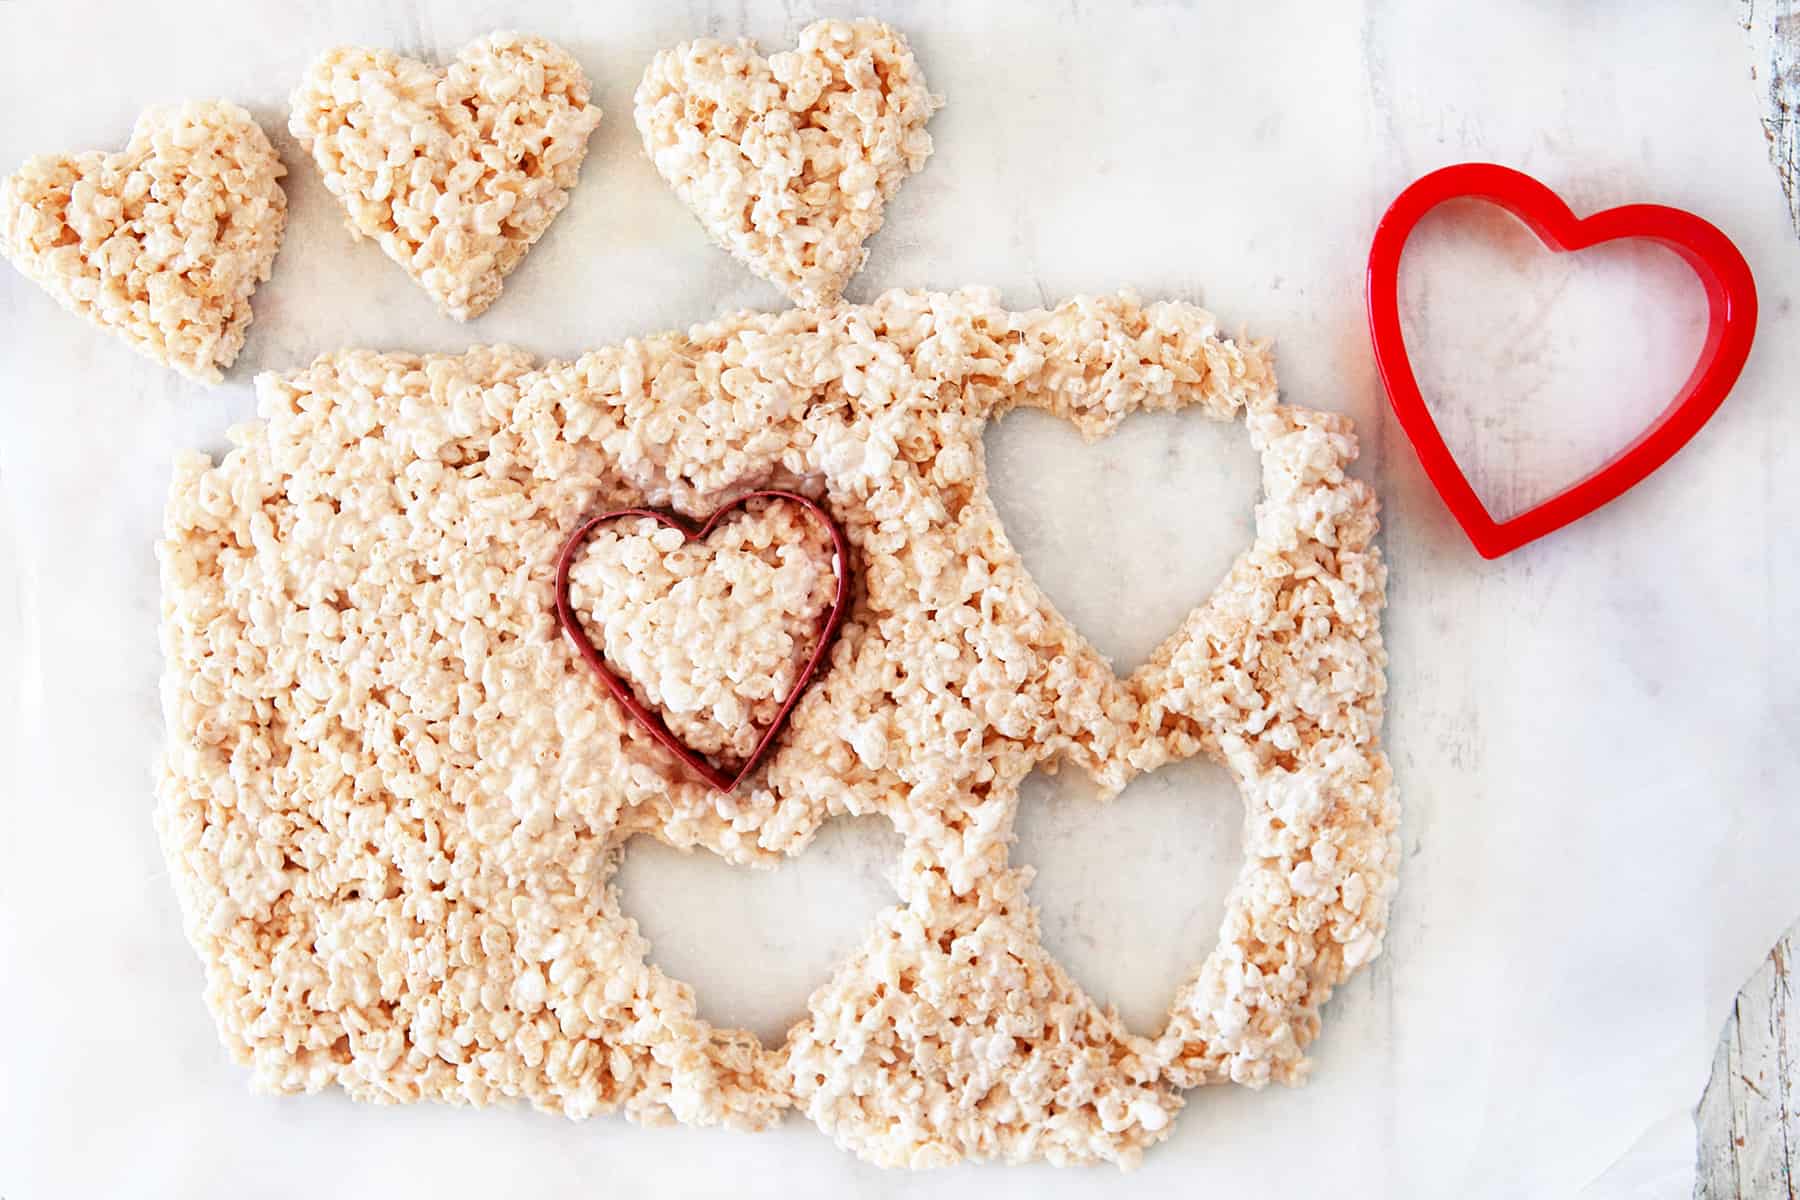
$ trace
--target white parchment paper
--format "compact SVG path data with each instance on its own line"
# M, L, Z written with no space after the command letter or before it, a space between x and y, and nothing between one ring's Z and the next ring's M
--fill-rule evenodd
M968 1195L1684 1196L1691 1185L1693 1108L1734 990L1800 907L1800 438L1794 433L1800 255L1764 152L1749 64L1727 5L1596 3L1444 5L1429 1L1005 5L946 0L821 4L167 3L137 6L0 0L0 167L45 150L117 147L145 104L219 94L250 107L289 162L290 229L241 361L218 390L182 382L69 317L15 272L0 269L0 752L6 780L0 875L0 1194L12 1200L67 1196ZM714 249L643 158L630 119L631 90L653 51L688 36L752 34L772 50L814 16L864 11L902 25L947 107L932 125L938 155L899 193L852 299L895 286L997 285L1016 308L1117 287L1209 304L1228 326L1276 339L1288 397L1355 415L1384 513L1391 582L1389 743L1405 806L1406 867L1386 954L1333 1000L1306 1089L1200 1092L1139 1173L971 1167L917 1178L873 1172L797 1119L767 1136L564 1121L522 1110L376 1109L340 1097L254 1098L217 1044L150 823L150 765L160 738L155 539L171 456L253 415L252 375L349 344L446 351L503 340L554 356L781 298ZM1739 389L1687 451L1624 500L1548 541L1485 564L1463 542L1383 408L1362 323L1361 262L1378 213L1418 173L1461 158L1495 158L1539 175L1581 211L1644 199L1692 207L1736 239L1758 275L1765 316ZM607 112L572 203L484 319L458 328L370 244L352 245L316 173L285 134L285 98L306 62L329 44L356 40L434 57L500 25L548 34L580 57ZM1674 387L1697 338L1693 285L1652 252L1543 272L1527 239L1465 244L1481 223L1451 216L1422 232L1407 286L1448 431L1494 496L1531 499L1622 442ZM1098 448L1025 413L989 435L1001 508L1044 585L1101 647L1130 666L1207 590L1245 533L1255 478L1242 436L1161 417ZM1145 780L1104 810L1068 778L1032 782L1015 857L1037 864L1047 941L1087 986L1141 1023L1204 950L1237 853L1231 789L1201 767ZM874 912L892 834L856 828L769 876L631 850L625 898L710 1013L779 1031L857 932L842 899Z

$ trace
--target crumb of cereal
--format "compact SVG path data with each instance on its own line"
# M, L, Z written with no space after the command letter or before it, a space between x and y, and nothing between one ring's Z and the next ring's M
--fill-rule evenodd
M460 321L478 316L498 298L504 281L567 203L602 110L590 101L589 83L574 57L546 39L498 31L465 47L448 67L438 68L382 50L340 46L315 61L292 98L289 128L321 170L327 187L344 205L353 238L372 238L426 290L444 313Z
M286 171L260 127L244 109L222 100L148 109L138 118L125 151L46 155L34 158L0 182L0 253L69 309L126 341L143 354L200 382L218 383L244 344L252 313L250 298L258 283L269 278L285 225L286 196L278 182Z
M643 705L659 713L670 732L715 767L747 761L777 716L819 641L822 622L837 592L831 532L797 504L755 500L697 544L679 530L642 517L594 530L570 571L570 597L588 639Z
M364 1100L526 1101L576 1118L617 1110L638 1121L767 1128L792 1108L867 1161L911 1168L985 1159L1131 1163L1168 1134L1191 1086L1300 1081L1330 991L1379 952L1399 866L1398 803L1379 737L1385 679L1375 495L1345 471L1357 448L1346 418L1280 405L1265 347L1224 337L1203 310L1116 295L1018 313L974 292L889 292L868 305L737 316L548 363L504 346L434 357L349 350L258 380L261 414L217 465L196 453L178 462L161 543L166 734L156 823L222 1038L263 1089L289 1093L337 1086ZM728 798L693 778L595 682L553 617L554 563L570 532L589 514L642 504L700 515L749 487L816 488L858 564L848 612L827 661L771 756ZM1255 538L1219 588L1139 671L1121 681L1024 571L988 495L980 439L985 422L1018 405L1046 409L1098 437L1137 410L1182 408L1247 425L1264 467ZM1180 990L1157 1037L1137 1037L1083 992L1040 944L1025 865L1009 861L1018 788L1034 769L1071 765L1114 793L1135 774L1199 753L1226 764L1247 805L1246 852L1215 947ZM748 865L802 852L823 821L838 813L885 815L902 835L899 894L777 1047L700 1019L692 989L658 969L612 883L626 839L642 833Z
M827 19L804 28L796 48L764 59L748 39L732 44L704 38L658 53L635 93L635 120L650 159L718 244L802 306L832 305L868 255L863 243L882 226L884 205L905 178L922 167L933 147L925 126L943 101L930 93L904 36L879 21Z

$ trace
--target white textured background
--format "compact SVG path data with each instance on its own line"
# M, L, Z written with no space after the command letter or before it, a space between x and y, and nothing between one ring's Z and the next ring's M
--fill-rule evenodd
M1800 536L1800 439L1793 430L1800 254L1766 158L1746 48L1725 4L1567 0L991 5L952 0L906 4L180 3L135 6L0 0L0 167L47 150L118 146L146 103L220 94L252 109L288 160L292 223L243 357L222 389L198 389L88 330L8 269L0 283L0 877L0 1196L773 1195L1686 1196L1695 1104L1733 991L1800 906ZM351 343L432 351L507 339L549 356L780 299L708 243L642 156L628 113L635 80L654 50L689 36L752 34L771 50L816 15L872 12L903 26L947 108L932 125L938 155L897 197L852 299L892 286L998 285L1018 308L1117 286L1209 304L1228 326L1277 339L1286 395L1357 417L1367 475L1381 491L1392 575L1390 746L1405 805L1406 867L1387 954L1333 1000L1308 1089L1200 1092L1139 1174L969 1168L913 1179L863 1168L798 1119L764 1137L488 1112L252 1097L217 1045L152 831L149 767L158 741L155 538L171 455L252 414L251 375ZM1533 171L1580 210L1645 199L1693 208L1728 231L1757 270L1765 316L1743 383L1690 449L1618 505L1495 564L1468 550L1382 409L1362 321L1361 258L1384 203L1420 172L1475 156ZM316 174L285 135L285 96L308 60L331 43L359 40L435 56L502 24L552 36L580 57L607 112L573 202L482 321L458 328L369 243L352 247ZM1593 464L1663 402L1696 339L1697 290L1658 252L1617 251L1571 268L1476 214L1449 211L1422 228L1406 281L1426 384L1485 495L1516 506ZM1129 666L1199 599L1246 536L1256 476L1241 431L1146 417L1098 449L1024 413L989 435L1001 510L1044 585L1095 641ZM1235 801L1219 773L1197 764L1144 779L1108 810L1066 778L1028 788L1017 858L1037 864L1048 942L1084 983L1144 1029L1206 946L1237 851ZM634 845L621 878L626 901L709 1014L779 1031L881 903L892 834L858 823L771 875Z

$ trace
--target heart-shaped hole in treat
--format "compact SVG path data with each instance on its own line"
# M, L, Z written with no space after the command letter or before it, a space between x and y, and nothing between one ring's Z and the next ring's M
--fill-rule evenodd
M988 426L984 439L990 493L1009 539L1037 583L1060 611L1123 675L1137 668L1217 586L1255 537L1255 507L1260 491L1260 463L1240 425L1202 419L1192 412L1137 412L1098 442L1048 414L1022 409Z
M903 840L885 817L869 816L827 820L804 852L772 864L738 865L705 850L677 849L646 835L629 839L613 880L623 911L649 941L655 966L694 989L699 1015L719 1029L746 1028L766 1047L779 1046L794 1023L805 1015L808 999L870 935L876 915L899 900L892 873L901 856Z
M559 557L556 584L557 617L570 641L618 702L693 772L719 791L732 792L769 752L793 707L823 660L843 616L849 586L848 551L842 532L821 505L797 493L758 490L735 500L697 526L672 513L642 508L611 511L585 521L570 538Z
M1035 871L1029 894L1039 913L1042 943L1098 1004L1115 1006L1131 1031L1154 1038L1168 1022L1170 1002L1193 968L1214 949L1228 906L1228 893L1244 862L1243 804L1237 784L1223 767L1201 757L1171 763L1132 781L1119 796L1103 801L1091 783L1070 772L1032 775L1021 788L1012 860ZM1171 877L1192 881L1189 887L1170 889Z

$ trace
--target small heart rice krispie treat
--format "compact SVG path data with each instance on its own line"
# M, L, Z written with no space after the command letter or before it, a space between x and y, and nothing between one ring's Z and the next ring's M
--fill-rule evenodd
M466 46L448 67L436 67L385 51L346 46L331 50L314 63L292 97L289 129L316 161L328 188L344 204L353 238L372 238L430 294L444 313L460 321L478 316L498 298L504 281L567 203L602 110L591 102L588 81L574 57L546 39L499 31Z
M933 149L925 125L943 101L932 95L904 37L879 21L822 20L803 30L796 48L763 59L752 42L692 41L660 53L648 68L635 96L635 120L651 160L717 243L804 308L832 304L868 256L864 244L883 224L883 207L906 177L921 168Z
M265 135L245 110L222 100L150 109L139 117L125 151L43 155L32 159L0 183L0 252L65 306L120 337L154 360L199 381L216 383L241 349L252 317L250 298L258 283L269 278L285 225L286 197L278 181L286 172Z

